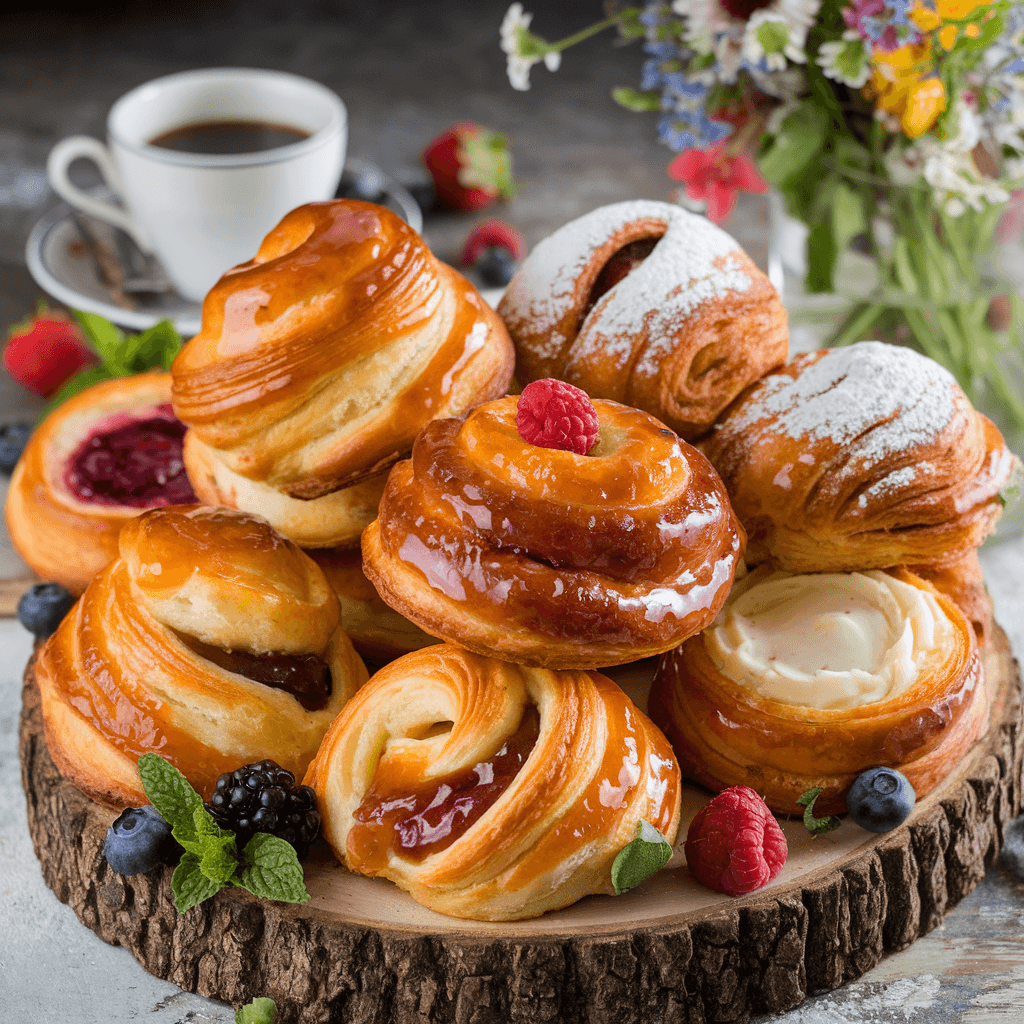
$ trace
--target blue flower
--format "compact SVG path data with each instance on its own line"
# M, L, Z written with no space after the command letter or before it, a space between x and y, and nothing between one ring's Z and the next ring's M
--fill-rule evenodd
M658 124L659 138L672 150L678 152L694 148L703 150L708 148L732 132L732 128L729 124L712 120L703 109L697 110L678 109L660 119Z

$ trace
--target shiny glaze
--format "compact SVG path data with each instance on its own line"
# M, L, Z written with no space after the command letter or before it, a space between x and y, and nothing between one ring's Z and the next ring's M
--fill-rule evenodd
M269 482L295 497L311 498L352 483L408 451L419 428L432 417L460 412L482 390L484 400L503 391L511 374L512 348L503 326L469 282L433 258L420 237L397 216L375 205L346 200L305 205L287 215L265 239L255 258L225 274L204 300L202 329L175 360L173 400L176 413L212 447L227 452L231 467L246 476ZM402 368L388 364L389 348L421 333L410 373L389 379ZM366 386L371 394L384 382L388 394L368 411L347 409L353 392Z
M539 732L539 717L535 709L528 708L516 730L492 757L480 762L467 772L441 780L432 780L418 789L393 791L385 784L379 788L375 779L353 816L356 823L348 833L347 850L349 861L369 873L379 873L393 854L413 862L420 862L433 853L444 850L466 833L506 790L533 751ZM379 774L388 779L386 766Z
M158 406L144 417L123 413L98 424L69 459L65 477L66 486L78 499L99 504L123 505L140 509L194 503L196 498L182 464L182 443L186 427L173 416L171 405Z
M414 572L453 605L466 604L479 614L565 642L670 645L709 623L728 592L743 545L743 535L716 472L698 452L647 414L609 402L595 402L601 422L601 440L587 457L524 443L515 428L515 398L509 397L476 409L465 421L434 421L418 436L412 459L391 471L377 525L384 554Z

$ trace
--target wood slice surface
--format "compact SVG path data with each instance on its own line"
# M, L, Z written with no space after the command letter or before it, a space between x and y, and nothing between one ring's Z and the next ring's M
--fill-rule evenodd
M846 984L930 930L976 885L1001 848L1004 825L1021 811L1024 751L1020 675L1004 633L997 628L983 654L991 704L989 730L939 788L918 804L907 824L877 837L846 821L834 832L813 840L799 822L783 822L791 852L783 873L771 886L743 898L722 897L696 884L684 867L669 868L621 897L593 897L534 921L499 924L459 921L427 911L385 880L352 876L322 852L305 863L310 902L301 906L259 900L241 889L228 889L182 916L172 906L170 868L126 878L109 869L100 851L114 812L86 798L57 772L46 748L31 662L26 672L20 733L20 753L30 832L46 883L105 942L126 946L149 972L191 991L239 1005L261 995L275 999L282 1022L356 1024L692 1024L743 1020L754 1014L789 1010L811 993ZM694 789L685 795L683 838L686 823L708 796Z

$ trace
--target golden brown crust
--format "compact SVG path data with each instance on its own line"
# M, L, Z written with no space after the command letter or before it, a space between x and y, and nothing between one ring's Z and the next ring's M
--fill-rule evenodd
M8 532L18 553L40 578L58 583L77 595L83 592L89 581L117 554L117 538L122 526L144 510L138 508L81 501L68 487L64 479L69 460L81 444L103 421L122 414L141 415L170 403L171 378L168 373L152 372L98 383L59 405L34 431L16 467L10 483L5 512Z
M939 607L954 626L950 648L944 652L940 665L895 697L849 709L819 709L787 704L761 696L724 675L711 657L704 636L695 636L660 660L649 700L650 716L668 735L684 775L716 791L738 783L754 788L777 814L803 814L795 798L815 786L823 789L814 806L817 815L845 811L845 794L859 773L875 766L895 767L907 776L920 799L944 778L987 726L987 697L974 630L950 599L936 592ZM934 593L929 584L903 569L894 571L899 580Z
M977 552L973 550L957 561L939 566L929 565L908 567L909 571L928 581L941 593L952 599L974 628L979 643L982 647L991 633L993 621L993 607L985 582Z
M568 224L535 248L513 279L498 307L517 348L517 374L524 383L545 377L561 378L585 390L591 397L615 400L648 411L689 440L705 434L722 410L748 385L785 361L788 345L787 315L773 286L730 236L706 220L669 203L638 201L604 207ZM603 291L617 274L605 272L616 254L630 247L654 248L628 275Z
M749 538L747 558L752 565L764 562L795 572L852 571L910 564L940 566L956 562L982 543L1003 510L998 492L1011 475L1016 461L992 422L975 411L950 374L938 364L906 348L865 341L847 348L802 354L746 391L727 411L703 447L722 478Z
M134 766L142 753L155 752L170 760L203 795L209 795L219 774L267 756L301 776L334 716L366 678L365 669L339 626L339 603L315 563L255 517L223 509L183 506L148 512L132 520L121 532L120 555L100 573L40 652L36 666L48 746L62 773L89 795L114 806L130 806L146 800ZM196 643L253 654L318 655L331 672L331 692L324 707L309 711L290 693L218 666L196 651Z
M387 603L426 631L480 653L551 668L592 668L623 663L664 651L710 623L724 601L742 553L743 536L717 475L699 453L646 413L606 401L595 401L602 434L596 447L587 456L535 446L521 439L515 426L516 399L508 397L476 409L464 420L434 421L419 435L411 458L392 469L377 519L363 534L364 571Z
M512 373L514 353L501 321L466 280L432 256L420 237L398 217L381 207L349 200L309 204L290 212L266 238L253 260L227 272L205 298L202 329L174 360L173 402L177 414L232 472L298 499L315 499L377 474L408 451L419 428L432 417L459 414L475 403L503 394Z
M559 672L528 668L481 657L446 644L407 655L378 672L332 725L305 779L317 792L325 836L338 857L350 870L390 878L426 906L446 914L482 920L518 920L565 906L589 893L612 893L610 870L618 851L636 836L640 820L646 820L673 842L680 822L679 772L665 738L609 679L593 672ZM394 829L359 829L357 812L369 793L403 797L462 778L510 744L533 707L539 715L539 729L524 762L492 804L449 844L418 858L415 849L385 846ZM477 771L474 777L483 785L491 774ZM462 798L476 798L472 784Z

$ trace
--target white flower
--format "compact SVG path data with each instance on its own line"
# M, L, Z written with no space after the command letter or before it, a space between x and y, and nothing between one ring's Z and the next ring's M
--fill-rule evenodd
M980 175L969 152L951 149L948 144L944 145L932 136L926 135L918 140L915 147L923 160L923 177L935 192L936 200L943 205L950 216L957 216L964 212L968 206L981 212L987 204L999 204L1008 201L1009 193L998 182Z
M870 53L859 34L853 30L846 30L841 40L826 42L819 47L816 63L822 67L825 76L853 88L862 88L870 78L871 70Z
M531 67L542 60L549 71L556 71L560 65L561 55L558 51L544 51L545 42L528 32L533 15L525 12L521 3L515 2L510 5L500 26L501 48L507 55L507 74L512 87L520 91L529 90L529 76Z
M750 65L760 65L763 60L768 71L779 71L785 69L787 62L786 57L790 47L790 28L785 18L781 15L765 9L755 12L746 24L741 49L742 56ZM797 60L805 59L802 51L797 51Z

